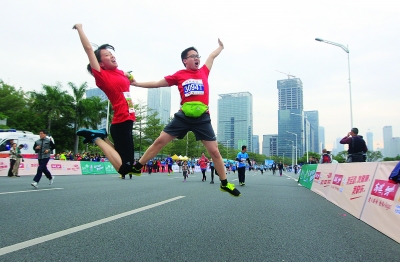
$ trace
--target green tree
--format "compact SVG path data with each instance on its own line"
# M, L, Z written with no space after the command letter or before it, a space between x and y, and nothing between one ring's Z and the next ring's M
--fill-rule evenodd
M346 161L347 157L347 151L343 151L339 152L337 155L333 155L333 159L337 160L340 163L344 163Z
M400 155L395 156L397 157L387 157L383 158L383 161L399 161L400 159Z
M383 158L383 157L380 151L367 151L366 156L367 154L367 161L370 162L374 162L378 161Z
M83 127L97 129L97 126L101 123L101 119L107 116L107 101L103 101L98 97L84 98L87 90L87 82L84 83L78 87L73 82L68 82L69 87L72 89L73 94L73 98L72 105L74 113L74 143L74 151L75 155L78 152L79 138L76 134L77 128Z
M43 91L39 93L35 91L30 92L31 97L33 100L31 107L39 114L47 119L47 131L51 134L51 129L52 121L59 119L65 115L65 114L70 115L74 113L71 107L73 99L64 89L63 91L60 83L54 86L46 85L42 85Z

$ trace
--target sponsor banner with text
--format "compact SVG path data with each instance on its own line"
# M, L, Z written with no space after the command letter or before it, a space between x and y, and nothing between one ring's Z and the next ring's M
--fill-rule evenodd
M316 171L318 164L307 164L302 166L299 176L299 183L303 186L309 189L311 189Z
M379 163L370 189L368 193L363 211L360 219L389 237L400 243L400 184L395 184L387 179L397 164L400 165L400 161L391 161L389 162L383 162Z
M68 161L50 160L47 165L48 170L50 171L52 175L82 175L79 161ZM37 171L38 165L38 159L24 159L24 162L20 162L19 170L18 171L18 175L22 176L27 175L35 175ZM8 171L10 164L9 159L2 158L0 161L0 176L7 176Z
M80 161L82 171L82 175L101 175L106 174L105 169L104 163L102 162Z
M339 164L332 163L334 164L318 164L317 170L316 170L313 182L311 189L314 192L326 198L331 186L334 176L335 171L338 165Z
M347 163L338 165L335 171L327 194L326 199L335 204L357 218L360 218L363 206L367 197L378 163L376 162L367 162L365 163Z

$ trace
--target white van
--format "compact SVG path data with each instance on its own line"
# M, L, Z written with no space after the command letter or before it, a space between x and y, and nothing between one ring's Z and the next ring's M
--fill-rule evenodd
M11 147L12 143L16 143L18 147L18 145L22 144L25 146L21 149L21 153L25 156L26 154L27 156L35 154L33 147L36 140L40 139L39 135L36 135L31 132L27 131L23 131L12 129L0 129L0 157L9 157L9 151ZM54 141L50 136L50 139L54 142Z

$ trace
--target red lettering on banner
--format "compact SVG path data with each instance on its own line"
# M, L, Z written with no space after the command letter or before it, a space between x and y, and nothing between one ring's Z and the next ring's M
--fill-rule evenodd
M335 176L332 183L336 185L340 185L343 178L343 175L335 174Z
M37 163L33 164L31 164L31 167L38 167L40 165Z
M62 165L60 164L51 164L51 168L54 169L62 169Z
M330 178L332 177L332 173L330 172L327 177Z
M0 165L0 169L6 169L7 167L7 165Z
M317 180L321 179L320 178L321 172L316 172L314 179Z
M364 185L357 185L355 186L354 186L353 190L352 195L359 194L365 192Z
M394 199L398 189L398 185L397 184L393 184L388 181L376 179L373 186L371 190L371 195L373 195L378 197L383 198L394 201Z
M356 182L357 177L355 176L351 176L350 178L349 176L347 183L349 185L357 183Z

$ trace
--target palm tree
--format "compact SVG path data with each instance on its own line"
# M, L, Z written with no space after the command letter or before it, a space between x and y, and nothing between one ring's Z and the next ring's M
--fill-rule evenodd
M68 113L70 105L72 101L72 97L65 91L63 91L60 83L56 83L58 84L54 86L42 85L43 89L43 92L39 93L35 91L30 92L30 95L33 100L32 109L36 110L38 113L47 117L47 130L50 134L51 130L51 124L53 119L60 119L63 115Z
M102 101L99 97L84 98L88 87L86 82L78 87L74 83L70 82L68 84L71 88L73 92L73 106L75 115L74 120L74 134L81 127L93 128L97 128L97 126L101 121L102 118L106 117L106 110L107 102ZM74 153L78 153L79 137L75 135L74 146Z

